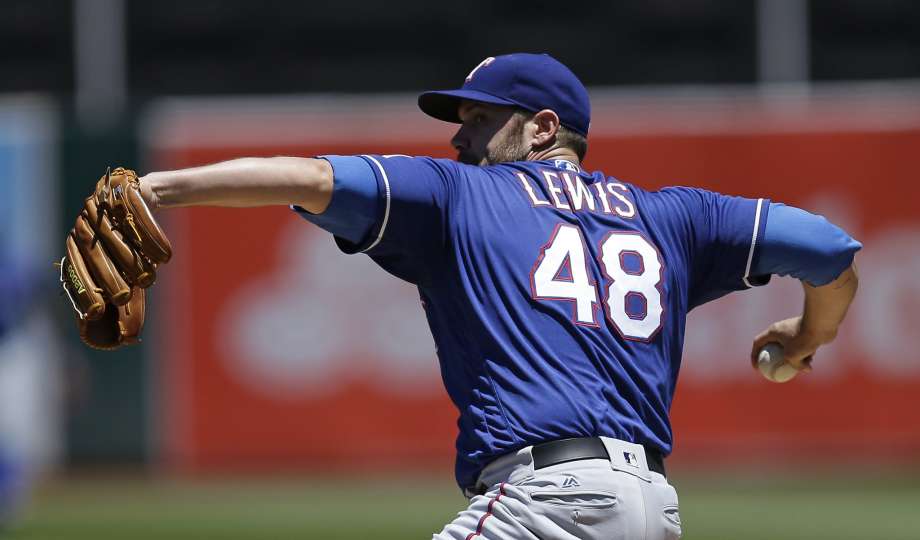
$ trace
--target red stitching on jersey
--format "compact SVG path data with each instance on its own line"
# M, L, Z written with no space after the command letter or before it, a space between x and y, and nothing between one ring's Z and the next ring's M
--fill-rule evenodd
M505 484L503 481L500 485L500 493L493 499L489 503L486 514L482 517L478 523L477 530L473 533L467 536L465 540L470 540L476 536L482 535L481 534L486 517L487 518L492 515L492 510L494 503L498 501L504 494L505 496L504 489Z

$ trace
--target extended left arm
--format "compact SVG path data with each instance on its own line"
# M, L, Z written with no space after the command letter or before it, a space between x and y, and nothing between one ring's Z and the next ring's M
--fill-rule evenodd
M203 166L170 171L152 172L142 177L140 184L141 194L151 209L186 206L206 206L247 207L273 205L298 205L314 213L322 213L330 203L333 187L333 169L326 160L294 157L273 157L269 158L241 158Z

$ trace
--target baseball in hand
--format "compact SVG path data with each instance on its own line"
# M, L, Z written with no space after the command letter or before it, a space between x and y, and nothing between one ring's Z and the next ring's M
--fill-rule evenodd
M783 347L777 343L769 343L760 350L757 363L759 371L768 380L778 383L783 383L789 381L797 375L798 371L792 366L785 362Z

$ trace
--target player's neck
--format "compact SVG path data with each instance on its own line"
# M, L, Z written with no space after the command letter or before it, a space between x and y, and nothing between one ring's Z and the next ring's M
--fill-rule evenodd
M553 147L543 150L532 150L527 154L527 161L559 160L563 160L568 161L576 165L580 166L580 161L574 151L568 148L562 147Z

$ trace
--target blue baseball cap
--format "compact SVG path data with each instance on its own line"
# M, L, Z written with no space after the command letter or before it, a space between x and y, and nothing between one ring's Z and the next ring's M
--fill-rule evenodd
M561 124L587 137L590 121L590 103L587 91L581 82L571 70L548 54L515 53L487 58L481 62L470 72L461 88L457 90L429 91L419 95L418 104L422 111L435 118L454 123L462 123L457 113L460 103L463 99L499 105L516 106L532 112L550 108L559 116Z

